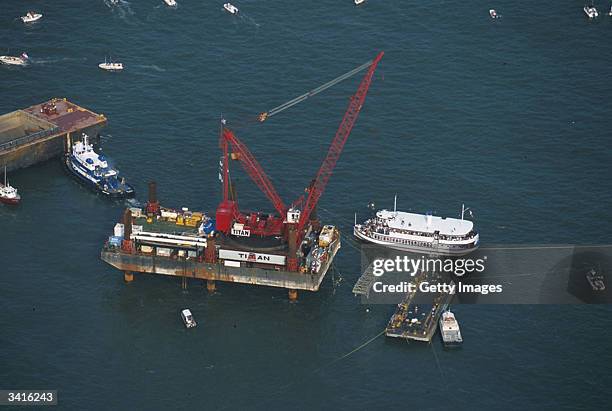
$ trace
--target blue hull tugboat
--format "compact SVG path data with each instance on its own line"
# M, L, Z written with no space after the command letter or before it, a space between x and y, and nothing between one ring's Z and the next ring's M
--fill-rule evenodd
M134 196L135 192L132 186L126 183L124 178L119 177L119 171L109 166L105 156L94 151L93 145L89 144L87 135L83 133L83 139L73 144L69 152L64 157L64 163L68 172L76 178L82 184L108 197L115 198L124 198Z

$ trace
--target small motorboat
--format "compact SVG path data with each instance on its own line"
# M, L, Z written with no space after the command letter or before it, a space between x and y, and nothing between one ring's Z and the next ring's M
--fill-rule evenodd
M174 0L164 0L165 4L171 7L175 7L177 6L177 2Z
M197 324L193 317L192 313L189 309L185 309L181 311L181 316L186 328L191 328L196 327Z
M598 12L596 8L592 5L591 6L587 6L585 5L583 9L588 18L591 19L598 17Z
M26 15L21 17L21 20L25 23L30 23L35 22L41 19L43 16L42 14L33 12L34 11L29 11Z
M359 5L365 3L366 0L354 0L355 5Z
M612 4L609 12L608 15L611 16L612 16Z
M16 188L12 187L8 182L7 177L6 167L5 165L4 176L4 184L0 183L0 202L5 204L12 205L16 205L20 203L21 198Z
M235 6L228 2L223 5L224 9L230 13L235 15L239 13L239 9Z
M1 63L9 65L14 65L25 66L28 64L29 60L29 56L24 52L19 56L0 56L0 63Z
M496 11L495 9L490 9L489 12L491 18L496 19L500 17Z
M102 69L108 71L120 71L124 69L124 67L122 63L118 62L107 61L105 58L105 62L98 65L100 69Z

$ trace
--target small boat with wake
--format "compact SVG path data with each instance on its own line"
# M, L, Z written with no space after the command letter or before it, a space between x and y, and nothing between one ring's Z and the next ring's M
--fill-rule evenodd
M110 167L105 156L95 152L93 145L89 144L89 139L87 135L83 133L83 140L73 144L69 153L64 156L64 164L68 172L76 178L82 184L109 197L116 198L122 198L134 196L135 192L132 186L126 183L124 178L120 178L118 170Z
M355 5L359 5L365 3L366 0L354 0Z
M25 52L18 56L0 56L0 63L2 63L8 65L13 65L24 66L28 65L29 61L29 57Z
M0 202L5 204L12 205L16 205L20 203L21 198L16 188L12 187L8 182L7 177L6 167L5 165L4 174L4 184L0 183Z
M177 2L174 0L164 0L165 4L170 7L175 7L177 6Z
M228 2L223 5L224 9L230 13L236 15L239 13L239 9L235 6L232 4Z
M21 20L25 23L32 23L37 21L41 19L43 16L41 13L37 13L32 11L30 11L24 16L20 16Z
M117 62L108 61L107 62L106 57L104 63L101 63L97 66L101 69L108 71L120 71L124 69L123 63Z

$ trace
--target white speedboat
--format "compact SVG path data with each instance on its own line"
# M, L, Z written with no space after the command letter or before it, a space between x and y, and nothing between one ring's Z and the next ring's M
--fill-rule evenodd
M120 71L124 69L124 67L122 63L118 62L107 61L105 58L105 62L98 65L100 69L106 70L109 71Z
M359 5L365 3L366 0L354 0L355 5Z
M43 17L43 15L39 13L36 13L32 11L29 11L26 15L21 17L21 20L25 23L31 23L37 21Z
M187 328L192 328L196 326L197 324L190 310L189 309L185 309L181 311L181 316L186 327Z
M589 19L594 19L592 18L598 17L598 13L597 9L593 6L584 6L583 10Z
M495 9L490 9L489 12L491 18L495 19L499 18L499 16Z
M29 60L29 56L24 52L19 56L0 56L0 63L11 65L25 66L28 64Z
M239 9L235 6L230 3L225 3L223 6L225 10L229 12L230 13L235 15L239 13Z
M177 2L174 0L164 0L165 4L171 7L175 7L177 6Z

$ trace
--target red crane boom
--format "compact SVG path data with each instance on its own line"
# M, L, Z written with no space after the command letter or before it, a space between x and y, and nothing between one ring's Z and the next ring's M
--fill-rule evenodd
M238 159L245 170L251 178L270 201L281 217L286 212L286 208L282 200L278 194L269 178L255 158L248 149L246 145L240 141L232 131L224 127L222 132L223 140L231 144L233 151L233 155L238 155ZM224 176L224 201L228 200L228 193L226 187L228 178ZM227 164L224 164L225 171Z
M297 228L297 234L296 238L298 247L301 242L303 237L303 229L322 195L340 156L346 141L357 119L366 97L375 69L385 53L381 51L373 61L367 72L364 76L355 94L351 96L349 104L341 123L339 127L314 181L309 188L308 197L301 214Z

